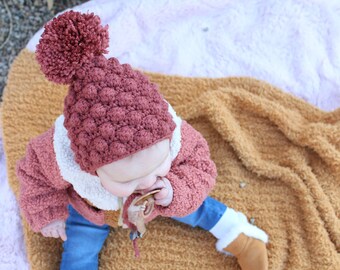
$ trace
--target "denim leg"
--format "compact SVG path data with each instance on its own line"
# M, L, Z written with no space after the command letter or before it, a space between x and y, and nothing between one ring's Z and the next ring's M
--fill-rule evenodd
M108 225L99 226L90 222L83 217L70 205L68 206L69 213L69 217L66 222L66 228L67 240L63 244L63 251L60 269L63 270L98 270L98 255L108 235L110 230Z
M214 226L220 219L222 215L223 215L227 208L224 204L210 197L207 197L200 207L194 212L184 217L171 217L175 220L184 223L193 227L197 226L207 231L214 227Z

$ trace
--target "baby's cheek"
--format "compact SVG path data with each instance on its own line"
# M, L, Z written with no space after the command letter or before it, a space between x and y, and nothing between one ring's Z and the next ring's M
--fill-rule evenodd
M164 166L163 165L161 176L166 176L169 172L171 168L171 160L168 160Z
M162 165L162 166L158 168L158 175L161 176L165 176L169 173L171 166L171 159L170 154L168 157Z

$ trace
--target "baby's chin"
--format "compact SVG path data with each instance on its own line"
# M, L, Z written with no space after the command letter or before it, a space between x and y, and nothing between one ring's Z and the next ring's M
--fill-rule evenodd
M122 193L118 194L112 194L118 197L126 197L126 198L132 195L133 194L143 194L143 190L136 190L131 193L127 193L123 194Z
M143 190L136 190L132 193L135 194L143 194Z

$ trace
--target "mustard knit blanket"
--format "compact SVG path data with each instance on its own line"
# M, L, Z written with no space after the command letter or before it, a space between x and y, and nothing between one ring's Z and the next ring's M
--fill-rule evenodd
M340 269L340 109L329 113L324 112L266 83L251 78L223 78L219 79L187 78L147 73L151 80L159 85L163 95L172 104L178 115L185 119L204 135L210 145L212 157L218 168L217 184L211 195L237 210L244 212L257 225L269 234L269 269ZM236 259L218 253L215 248L215 239L207 232L189 227L169 219L159 218L148 225L149 232L143 240L139 241L141 260L134 259L132 245L128 238L128 231L122 229L112 230L100 257L100 269L237 269ZM10 185L18 196L18 182L15 175L15 163L24 154L26 145L29 139L47 130L62 111L63 101L67 88L50 83L44 78L32 53L23 50L12 65L3 99L2 110L4 137L4 146L7 158L8 173ZM31 232L24 221L24 230L29 260L33 270L58 269L61 252L61 240L50 239Z

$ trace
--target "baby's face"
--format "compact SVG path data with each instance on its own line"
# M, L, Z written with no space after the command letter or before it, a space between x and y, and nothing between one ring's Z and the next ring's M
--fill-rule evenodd
M158 178L166 176L171 168L170 146L170 142L168 138L150 147L125 158L103 166L97 169L97 173L104 188L114 195L120 197L126 197L135 192L141 191L150 187L155 183Z

